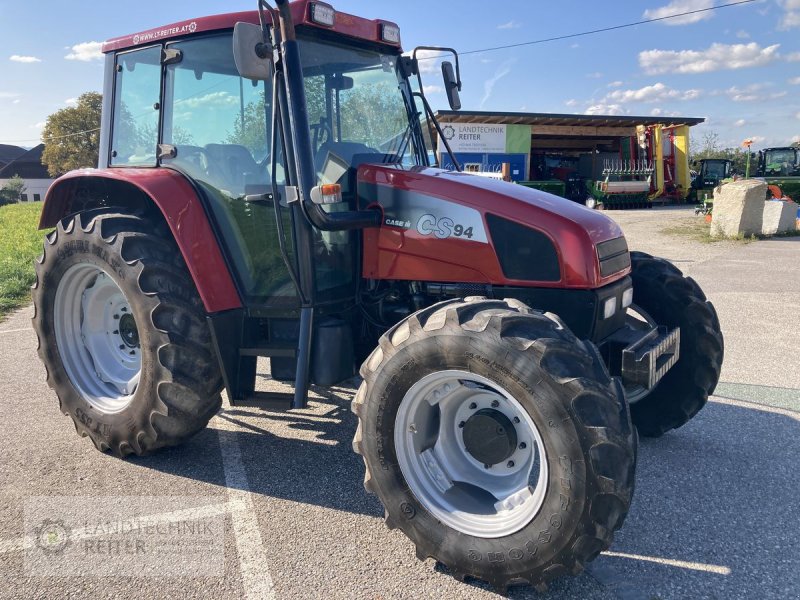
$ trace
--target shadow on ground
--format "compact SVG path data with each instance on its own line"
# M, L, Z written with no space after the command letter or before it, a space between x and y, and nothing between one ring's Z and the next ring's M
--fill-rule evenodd
M800 596L800 550L795 542L800 521L798 465L800 461L800 413L796 417L711 402L691 423L657 440L641 440L634 505L611 551L631 556L602 556L590 567L590 574L621 598L783 598ZM363 490L363 461L351 451L351 439L357 423L349 408L350 395L343 389L319 402L311 414L268 413L231 409L220 415L240 427L239 433L207 429L184 446L152 457L133 459L141 467L224 485L224 475L217 469L195 468L219 443L217 436L237 436L253 493L381 518L384 512L379 502ZM546 597L557 598L570 592L570 579L555 581ZM312 440L293 439L276 433L276 421ZM537 596L531 589L523 588L510 591L513 598Z

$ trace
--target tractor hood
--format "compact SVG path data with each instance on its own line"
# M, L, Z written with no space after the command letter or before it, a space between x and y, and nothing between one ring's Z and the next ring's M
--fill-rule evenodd
M616 239L614 255L619 255L621 245L627 255L622 231L612 219L576 203L538 190L474 175L424 167L362 165L358 171L358 191L361 207L379 206L383 212L383 225L379 231L366 234L365 250L375 250L375 256L365 256L365 277L419 280L421 271L426 273L425 280L462 281L500 285L533 285L548 287L596 288L620 279L629 273L629 261L621 260L622 268L611 272L606 268L601 270L597 247ZM527 254L530 274L524 277L526 267L510 268L508 264L524 262ZM546 269L546 261L557 261L557 268ZM504 260L507 252L520 254L512 260ZM446 264L448 268L432 268L439 263ZM519 237L519 231L528 232L528 236Z

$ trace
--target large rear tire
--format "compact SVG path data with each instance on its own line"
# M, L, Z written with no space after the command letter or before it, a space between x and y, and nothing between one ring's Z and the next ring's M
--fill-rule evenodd
M724 354L724 342L717 313L697 283L667 261L641 252L631 252L634 304L642 309L659 325L681 329L680 358L653 390L631 405L632 418L641 436L658 437L685 424L702 409L718 383Z
M65 219L46 237L43 256L36 262L36 282L33 289L34 313L33 325L39 340L38 353L46 368L48 385L56 392L62 412L71 417L80 436L89 436L99 450L122 456L133 453L143 455L160 448L177 445L204 428L221 406L221 380L201 302L181 256L165 226L134 215L94 211Z
M610 544L628 512L633 493L636 439L620 384L609 376L594 345L580 341L553 315L535 312L515 300L472 299L447 301L416 313L386 333L360 370L364 380L352 404L359 421L353 449L366 461L365 489L378 495L385 507L387 526L400 528L416 545L418 558L435 557L460 581L468 575L488 582L501 592L511 585L529 583L543 590L549 581L564 574L576 574Z

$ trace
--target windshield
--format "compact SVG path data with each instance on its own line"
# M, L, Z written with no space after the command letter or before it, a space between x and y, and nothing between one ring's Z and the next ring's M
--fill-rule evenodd
M303 39L300 46L316 170L319 183L342 183L345 190L349 186L342 179L350 169L364 163L391 163L416 164L417 148L397 74L397 56L369 50Z
M719 161L709 161L705 163L705 171L704 176L707 177L722 178L726 177L727 162Z
M786 149L768 150L765 157L765 163L768 174L791 175L800 168L797 157L797 151L793 149L787 148Z

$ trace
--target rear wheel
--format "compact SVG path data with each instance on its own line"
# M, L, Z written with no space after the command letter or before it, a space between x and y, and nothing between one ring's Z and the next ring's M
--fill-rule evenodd
M485 580L500 590L514 584L529 583L541 589L557 576L577 572L609 545L628 512L633 491L636 440L620 385L610 378L594 345L576 339L555 316L532 311L519 302L474 299L446 302L414 314L382 337L379 346L362 366L363 383L352 405L360 420L353 447L366 461L365 488L378 495L385 507L387 525L401 528L416 545L418 558L436 557L458 580L470 576Z
M119 455L142 454L180 443L204 427L221 406L221 381L201 303L184 264L165 227L136 216L95 211L66 219L46 238L43 255L37 262L33 295L35 311L33 322L39 341L39 354L46 367L49 386L55 390L63 413L71 417L79 434L90 437L98 449Z
M631 252L635 310L640 320L645 320L651 325L662 325L670 328L681 327L680 358L653 390L646 393L629 394L632 418L640 434L651 437L657 437L686 423L702 409L718 383L724 354L724 343L716 311L693 279L684 276L681 271L667 261L641 252Z

